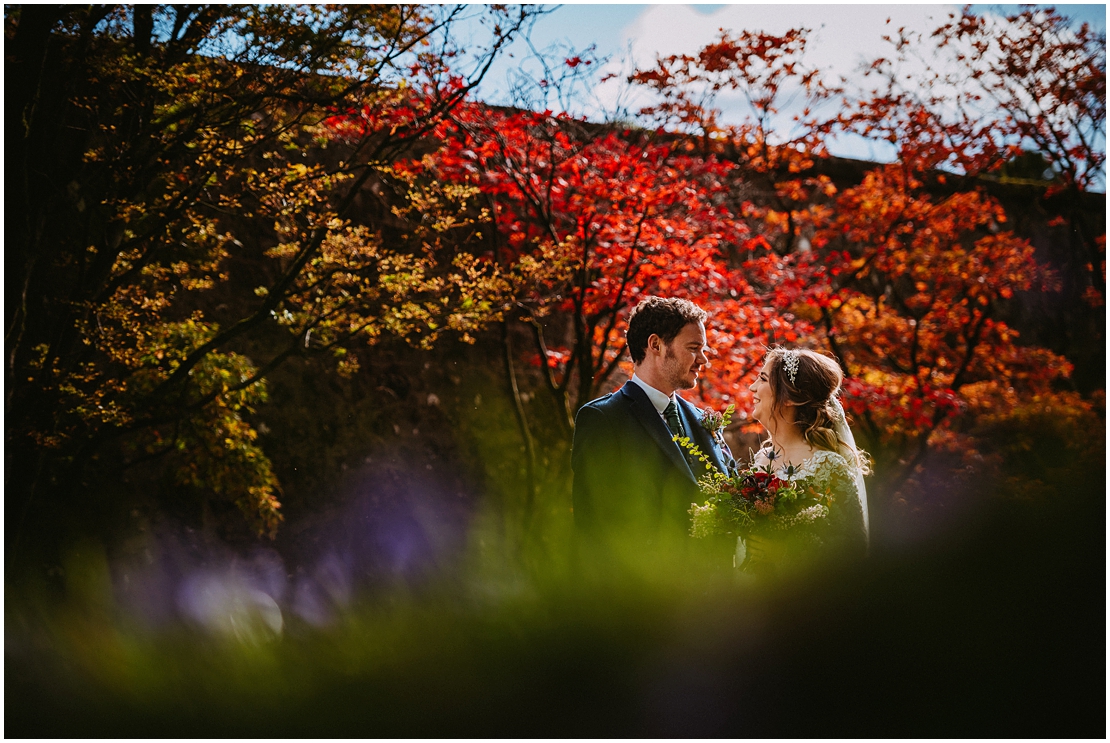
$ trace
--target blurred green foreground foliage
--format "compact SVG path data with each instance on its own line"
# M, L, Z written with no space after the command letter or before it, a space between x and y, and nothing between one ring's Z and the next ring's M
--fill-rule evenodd
M313 627L288 615L280 638L266 633L262 624L220 637L176 624L155 631L136 624L113 602L107 559L95 545L80 548L66 561L64 593L26 587L6 602L6 735L17 737L197 736L240 737L746 736L825 737L1102 737L1105 733L1104 484L1101 472L1076 473L1045 500L987 499L959 532L916 548L884 549L861 568L822 566L807 574L762 581L725 567L720 545L699 545L680 554L639 551L619 564L572 567L549 551L519 562L480 560L478 540L490 550L491 530L474 534L461 571L439 571L404 587L363 594L324 627Z

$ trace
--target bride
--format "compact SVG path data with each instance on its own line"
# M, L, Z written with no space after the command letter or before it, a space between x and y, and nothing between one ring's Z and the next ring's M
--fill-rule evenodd
M835 361L814 351L777 348L770 349L757 379L749 388L753 394L753 417L768 430L769 438L757 454L753 465L757 467L771 466L780 479L809 479L823 491L832 492L833 500L829 507L828 547L843 551L845 556L863 556L867 551L869 528L864 475L870 473L866 455L857 449L837 396L844 375ZM738 545L737 556L740 563L746 558L753 564L776 563L782 561L784 545L769 539L753 536Z

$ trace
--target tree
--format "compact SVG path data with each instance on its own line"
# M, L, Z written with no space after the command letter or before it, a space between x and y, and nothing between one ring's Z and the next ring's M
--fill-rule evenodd
M732 357L725 374L713 373L716 396L739 404L738 421L753 429L755 421L745 420L750 394L746 388L759 368L765 343L798 341L814 330L805 313L796 314L809 277L797 264L808 261L811 242L819 225L830 217L829 201L837 191L828 177L813 170L814 163L827 155L824 142L833 122L818 113L840 90L826 82L821 71L804 64L809 30L793 29L780 36L747 30L734 34L723 29L719 38L694 55L677 55L659 59L653 68L636 70L628 81L657 93L659 99L639 112L657 124L697 139L702 150L733 164L726 181L749 235L730 253L730 263L744 275L749 289L727 310L730 317L747 318L751 325L742 342L724 332L714 340ZM725 122L718 107L723 96L739 96L742 111L738 121Z
M448 62L463 63L448 33L466 8L407 6L15 6L6 13L8 92L8 191L13 203L8 228L9 291L6 320L9 522L18 532L32 502L42 502L43 518L90 507L91 491L80 486L94 464L103 483L144 458L165 457L179 480L207 495L235 502L260 532L272 533L280 519L277 481L248 420L253 407L265 400L264 376L292 354L334 353L342 370L354 371L345 348L390 332L426 345L446 328L464 332L489 319L488 293L501 290L491 273L452 245L445 261L437 235L468 227L450 219L467 193L412 192L392 175L389 162L422 139L479 81L497 52L532 16L532 10L500 6L488 11L495 25L488 49L475 51L470 74L454 73ZM319 128L328 116L358 106L364 123L339 149ZM391 187L407 197L388 203Z
M560 436L568 445L577 408L606 391L612 375L626 360L623 338L628 311L647 293L689 297L711 310L710 339L729 341L713 371L724 375L735 362L749 363L750 355L736 352L745 339L763 338L754 328L764 315L744 306L742 298L751 294L741 269L730 258L748 231L735 216L725 183L729 167L713 157L703 157L687 144L641 130L591 124L567 115L500 109L469 101L437 129L439 148L418 160L399 166L413 177L481 190L482 204L473 204L476 219L490 222L481 235L485 250L513 291L504 308L502 336L505 364L526 454L530 494L523 510L526 529L536 492L537 470L535 446L516 371L520 355L513 338L522 321L534 348L530 356L559 411ZM566 66L582 64L580 58L567 58ZM561 457L554 468L566 470Z
M548 387L567 412L567 431L576 408L599 394L622 360L624 319L641 294L661 293L689 297L715 310L750 292L742 274L727 259L748 231L735 215L725 182L730 167L715 158L700 156L689 145L642 131L592 126L564 115L494 111L476 106L460 108L444 131L444 148L428 160L439 176L478 186L488 198L496 227L497 252L505 265L546 262L563 268L538 277L518 299L521 316L533 327L537 353L543 364ZM567 341L551 337L544 320L553 312L567 319ZM714 313L714 327L727 328L736 338L744 334L737 318Z
M986 179L1039 186L1045 190L1037 205L1056 232L1044 256L1058 272L1064 309L1052 311L1040 336L1056 350L1082 360L1092 371L1083 375L1097 386L1104 376L1104 362L1092 357L1087 349L1103 347L1105 317L1105 225L1084 206L1086 192L1105 184L1105 36L1084 24L1077 26L1053 9L1031 9L1004 16L978 15L965 8L925 39L900 29L892 37L892 58L876 60L871 73L881 81L870 100L884 106L888 112L912 110L936 137L931 153L935 166ZM1022 178L1013 177L1020 164L1040 161L1039 168ZM862 118L873 122L878 109Z
M838 120L845 129L894 144L899 163L868 175L861 187L841 195L826 237L842 246L856 236L853 269L833 283L844 287L879 270L873 285L885 287L883 301L904 303L903 315L917 323L892 348L918 349L922 334L944 330L945 338L963 338L966 361L955 366L946 358L947 373L929 372L932 378L952 381L955 421L922 400L922 409L933 409L931 420L919 420L918 443L900 456L912 465L924 454L927 441L940 446L953 430L969 430L978 415L1002 416L1034 399L1052 398L1051 385L1070 376L1072 365L1057 353L1016 342L1017 333L1004 319L1008 308L1022 293L1067 290L1069 307L1102 306L1104 287L1099 238L1084 222L1078 194L1092 185L1104 162L1105 42L1085 25L1077 29L1055 11L1026 11L1001 19L979 16L967 9L931 34L932 44L902 29L890 37L895 57L876 60L868 69L881 83ZM1042 187L1044 208L1050 214L1062 203L1064 214L1050 223L1069 222L1070 256L1060 259L1058 250L1047 253L1064 275L1036 263L1031 244L1002 229L1007 219L998 201L986 195L981 183L1024 152L1037 153L1053 173ZM858 249L864 245L892 244L899 233L924 246L935 240L933 252ZM1101 344L1101 323L1080 320L1058 323L1087 332L1079 345ZM917 315L925 306L947 318L938 324ZM958 348L949 342L942 359ZM847 327L836 335L852 337ZM932 434L938 424L947 434ZM922 73L912 73L914 59Z
M754 290L750 300L776 309L802 343L832 351L846 373L847 403L876 458L883 489L889 493L908 480L929 450L976 451L970 432L979 416L1017 409L1030 399L1043 398L1072 370L1068 360L1043 348L1020 345L1017 331L1003 320L1006 307L1019 293L1055 289L1054 275L1035 260L1032 245L1003 228L1008 220L1000 204L966 176L981 174L1004 161L1019 127L952 105L938 75L911 90L899 87L900 68L881 59L870 67L887 82L830 119L815 117L815 105L838 91L820 86L821 74L802 65L806 31L795 30L781 36L727 33L697 54L659 60L655 68L638 72L630 79L658 91L661 100L643 113L662 117L680 131L700 137L704 148L737 158L733 190L742 192L751 180L774 185L747 191L758 206L745 210L755 240L764 235L764 252L752 252L744 265ZM871 169L859 184L839 191L817 175L826 137L835 130L849 131L893 144L897 161ZM740 124L725 127L715 106L719 91L741 91L749 111ZM787 108L790 94L809 97L787 132L774 114ZM920 48L920 41L903 36L895 45L906 55ZM966 85L955 89L964 103L975 98ZM1083 138L1073 131L1060 141ZM1075 52L1060 48L1061 59ZM1003 64L995 74L1011 74Z
M675 55L658 59L654 68L634 71L628 82L645 87L659 95L659 101L642 109L640 114L662 127L699 138L703 152L715 154L734 164L732 186L748 196L744 213L752 231L750 248L772 248L782 255L808 243L815 219L820 220L820 198L836 192L827 176L811 173L815 158L826 156L824 141L831 123L818 115L823 106L841 90L825 81L821 71L804 63L809 29L791 29L781 36L745 30L737 34L722 30L719 38L694 55ZM738 123L725 123L718 108L722 94L741 98L742 116Z
M847 374L848 404L877 450L888 482L897 483L909 475L931 445L943 444L945 436L967 425L958 419L1016 403L1017 399L1047 392L1054 378L1068 374L1071 365L1048 350L1019 346L1018 333L998 317L999 307L1017 292L1045 288L1051 278L1034 260L1030 243L1001 229L1007 218L998 203L973 189L936 200L925 191L920 175L897 163L869 172L859 186L845 190L836 201L836 216L816 237L818 259L809 264L810 287L804 298L824 343L839 358Z

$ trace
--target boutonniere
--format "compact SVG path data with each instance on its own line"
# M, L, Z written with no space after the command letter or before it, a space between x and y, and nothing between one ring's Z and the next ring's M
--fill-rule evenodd
M713 438L717 439L721 438L723 429L727 427L735 410L735 404L730 404L723 412L719 412L712 410L704 410L700 423L703 428L710 433Z

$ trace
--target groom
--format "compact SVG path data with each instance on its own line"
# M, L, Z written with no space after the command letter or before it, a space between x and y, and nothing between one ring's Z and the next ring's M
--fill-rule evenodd
M702 413L675 392L695 387L699 371L708 364L704 322L708 313L684 299L647 297L633 309L628 322L627 345L636 369L632 379L617 391L586 404L577 413L572 453L574 520L579 536L609 538L622 534L654 542L659 535L685 534L689 523L688 508L698 497L696 481L707 469L672 440L675 435L689 437L722 473L732 458L719 433L713 435L700 424Z

